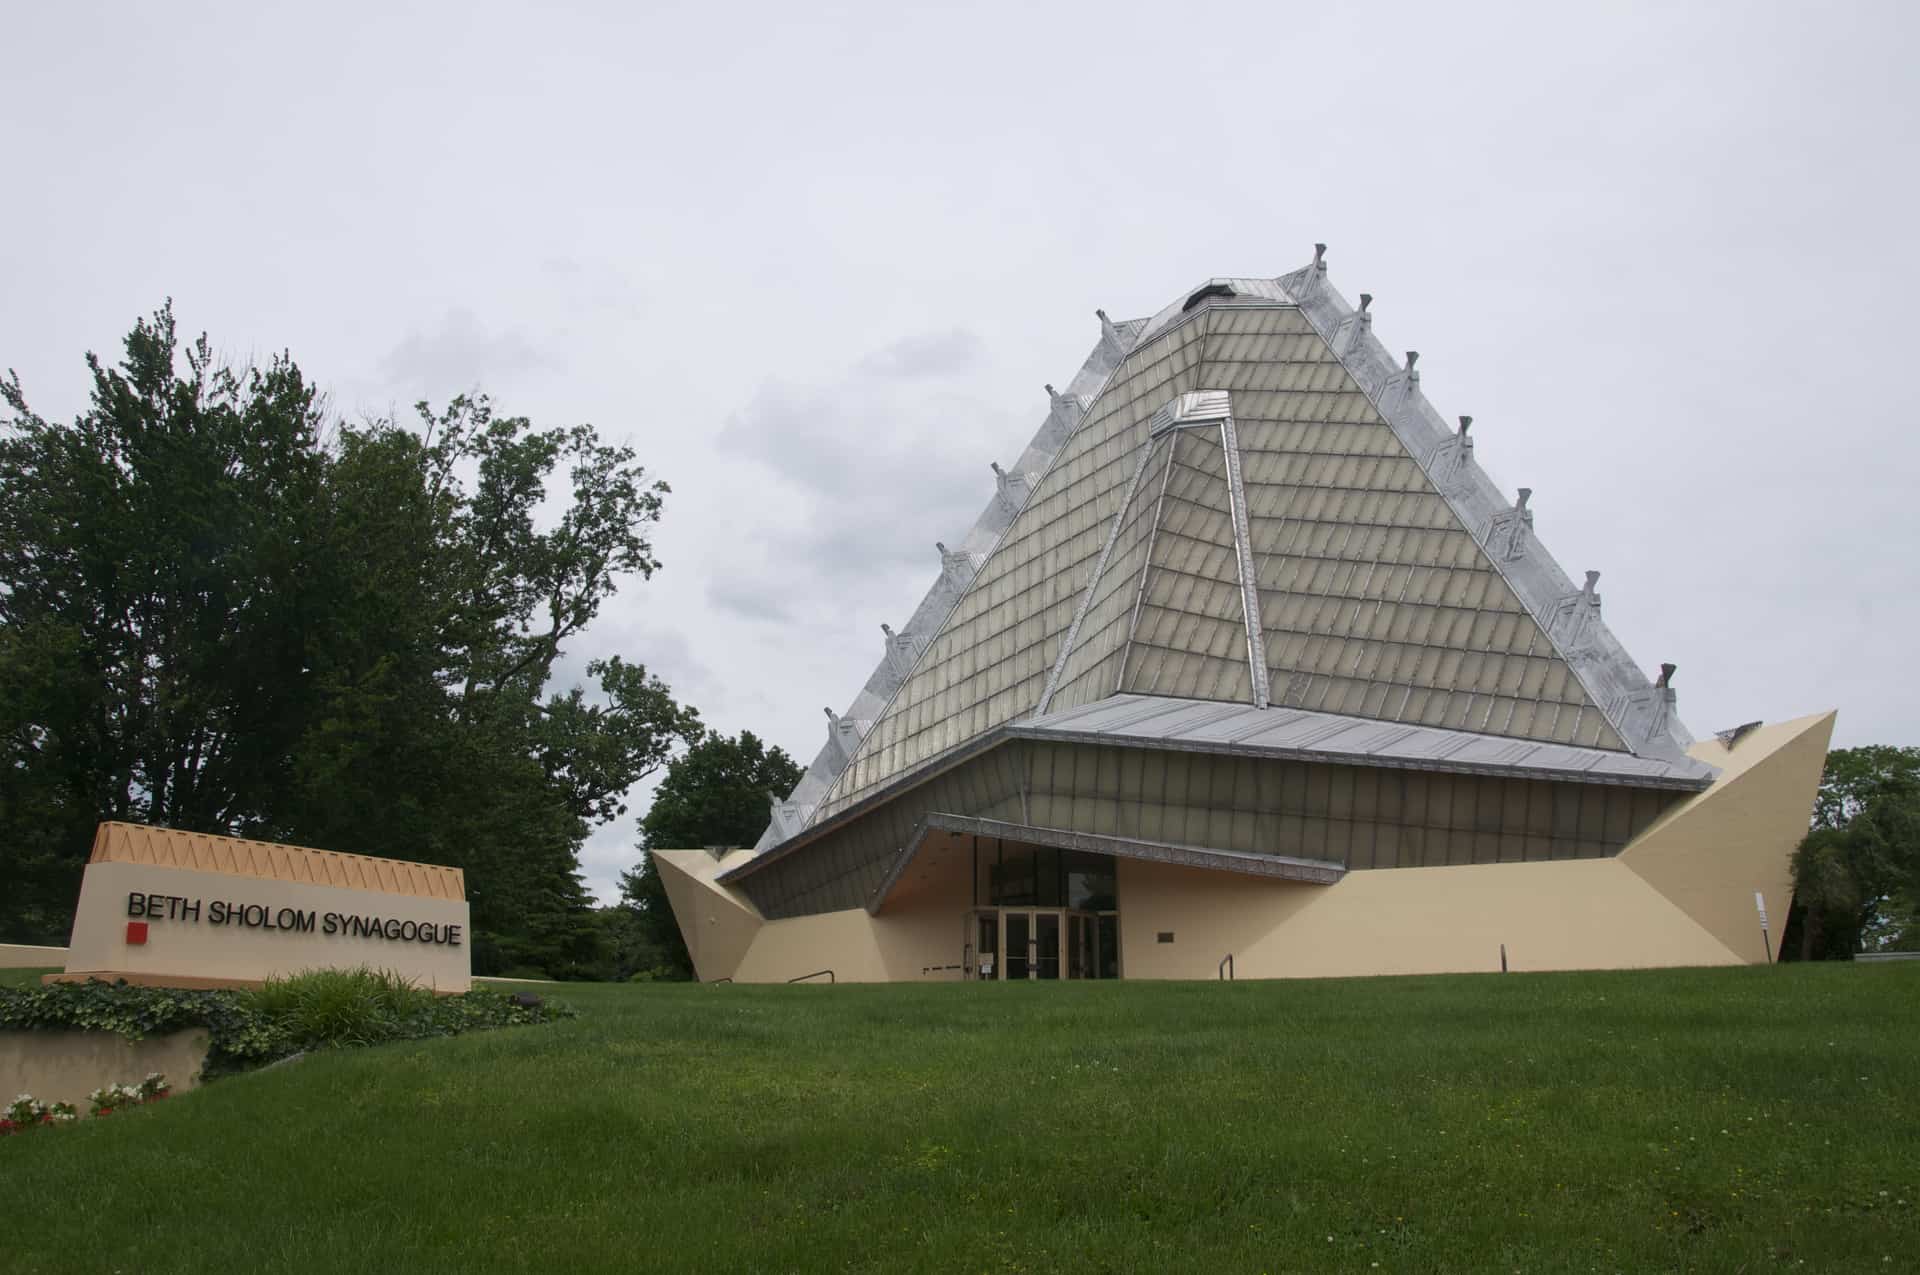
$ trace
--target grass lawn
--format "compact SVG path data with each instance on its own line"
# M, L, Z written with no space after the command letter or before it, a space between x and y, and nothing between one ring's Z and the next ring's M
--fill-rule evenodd
M319 1055L124 1115L0 1141L7 1219L0 1264L7 1272L368 1270L1009 1271L1880 1271L1920 1269L1920 965L1893 965L1261 983L782 987L633 985L552 987L583 1014L568 1023Z

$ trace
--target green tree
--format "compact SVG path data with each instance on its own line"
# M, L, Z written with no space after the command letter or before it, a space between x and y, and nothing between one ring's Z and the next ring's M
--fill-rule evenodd
M585 936L598 933L576 854L592 826L623 813L622 795L700 733L698 718L641 666L615 657L588 665L595 687L548 690L556 661L624 581L657 569L649 536L668 488L589 427L537 430L525 418L496 416L486 397L458 398L437 412L421 403L417 430L384 420L337 425L288 355L240 372L217 365L206 337L181 347L170 306L134 327L117 368L88 355L92 403L70 426L34 414L15 376L0 384L11 418L0 424L0 749L0 934L41 940L63 938L95 821L125 819L461 866L473 901L477 967L499 956L586 969ZM567 489L550 502L551 478L564 473Z
M640 824L641 850L744 846L754 844L770 819L769 795L777 799L798 784L804 770L778 746L769 749L753 733L744 731L737 737L707 736L670 763ZM694 969L651 853L621 877L623 903L636 914L636 957L679 978L691 978Z
M1920 931L1914 928L1915 900L1920 898L1920 748L1877 745L1830 752L1813 812L1812 828L1793 858L1794 901L1782 947L1791 959L1848 959L1868 946L1898 948L1920 945Z

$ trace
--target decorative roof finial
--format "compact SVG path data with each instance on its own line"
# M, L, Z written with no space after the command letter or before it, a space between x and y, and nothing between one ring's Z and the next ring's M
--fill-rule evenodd
M1532 489L1523 487L1518 489L1518 495L1514 507L1515 512L1525 512L1532 493Z
M1315 252L1313 266L1317 270L1325 270L1324 258L1328 247L1325 243L1314 243Z
M1373 300L1372 294L1368 293L1361 293L1359 297L1359 313L1366 314Z
M1412 373L1420 356L1418 351L1410 351L1406 351L1405 360L1405 372Z
M998 479L1004 480L1006 476L1004 471L996 461L990 461L990 467Z
M1459 425L1458 436L1463 439L1467 436L1469 429L1474 418L1470 415L1462 415L1458 417Z
M1583 596L1589 598L1594 596L1601 573L1596 570L1587 570L1585 574L1585 582L1582 592Z
M943 542L936 541L936 549L943 557L949 552Z
M1051 399L1059 397L1057 393L1052 385L1049 383L1044 385L1044 388Z
M1671 688L1672 678L1677 669L1677 665L1673 663L1661 663L1660 668L1660 675L1655 684L1656 688L1665 689Z
M889 624L882 622L880 626L887 639L892 640L895 635Z
M824 707L823 710L830 723L837 726L840 720L837 714L829 707Z

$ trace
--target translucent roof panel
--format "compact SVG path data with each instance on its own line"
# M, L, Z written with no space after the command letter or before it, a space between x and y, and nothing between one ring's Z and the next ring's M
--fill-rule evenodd
M1540 627L1429 478L1326 345L1296 310L1229 309L1216 314L1203 348L1204 388L1228 388L1232 393L1274 705L1618 751L1626 746Z
M1164 491L1135 624L1123 657L1119 683L1125 691L1209 700L1248 700L1251 690L1227 473L1217 426L1175 431L1172 465Z
M1226 390L1237 440L1249 555L1273 705L1599 749L1627 749L1599 706L1429 475L1296 306L1241 297L1174 320L1118 366L813 816L822 820L932 758L1041 707L1067 708L1119 691L1243 703L1252 695L1233 508L1221 430L1200 424L1150 438L1150 419L1182 393Z
M1174 440L1165 438L1149 441L1147 460L1134 487L1134 495L1115 529L1113 546L1099 579L1093 583L1068 660L1064 663L1050 706L1060 708L1092 702L1115 692L1122 655L1133 624L1164 491L1170 479L1169 462Z
M816 823L909 769L1036 707L1138 466L1151 415L1173 396L1193 389L1201 335L1198 325L1186 324L1130 354L1116 370L856 752L814 813Z

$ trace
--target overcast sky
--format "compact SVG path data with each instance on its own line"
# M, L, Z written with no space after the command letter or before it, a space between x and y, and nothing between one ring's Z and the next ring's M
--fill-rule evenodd
M1148 314L1210 275L1280 275L1327 241L1335 286L1375 294L1375 332L1393 349L1420 349L1424 389L1444 415L1474 414L1478 459L1506 486L1533 486L1538 536L1573 575L1599 568L1606 620L1645 667L1676 661L1680 712L1696 733L1838 707L1837 744L1920 743L1913 657L1920 431L1904 375L1920 347L1915 311L1919 4L1129 5L108 5L4 1L9 88L0 126L0 353L43 413L69 417L85 399L84 350L113 355L132 320L173 296L179 321L238 359L286 348L352 417L479 387L544 426L586 421L631 444L672 488L654 580L629 586L567 661L617 651L658 671L718 729L753 729L808 762L881 653L880 623L901 624L992 490L989 461L1012 462L1097 338L1096 306L1118 319ZM643 800L588 845L585 871L603 895L627 865Z

